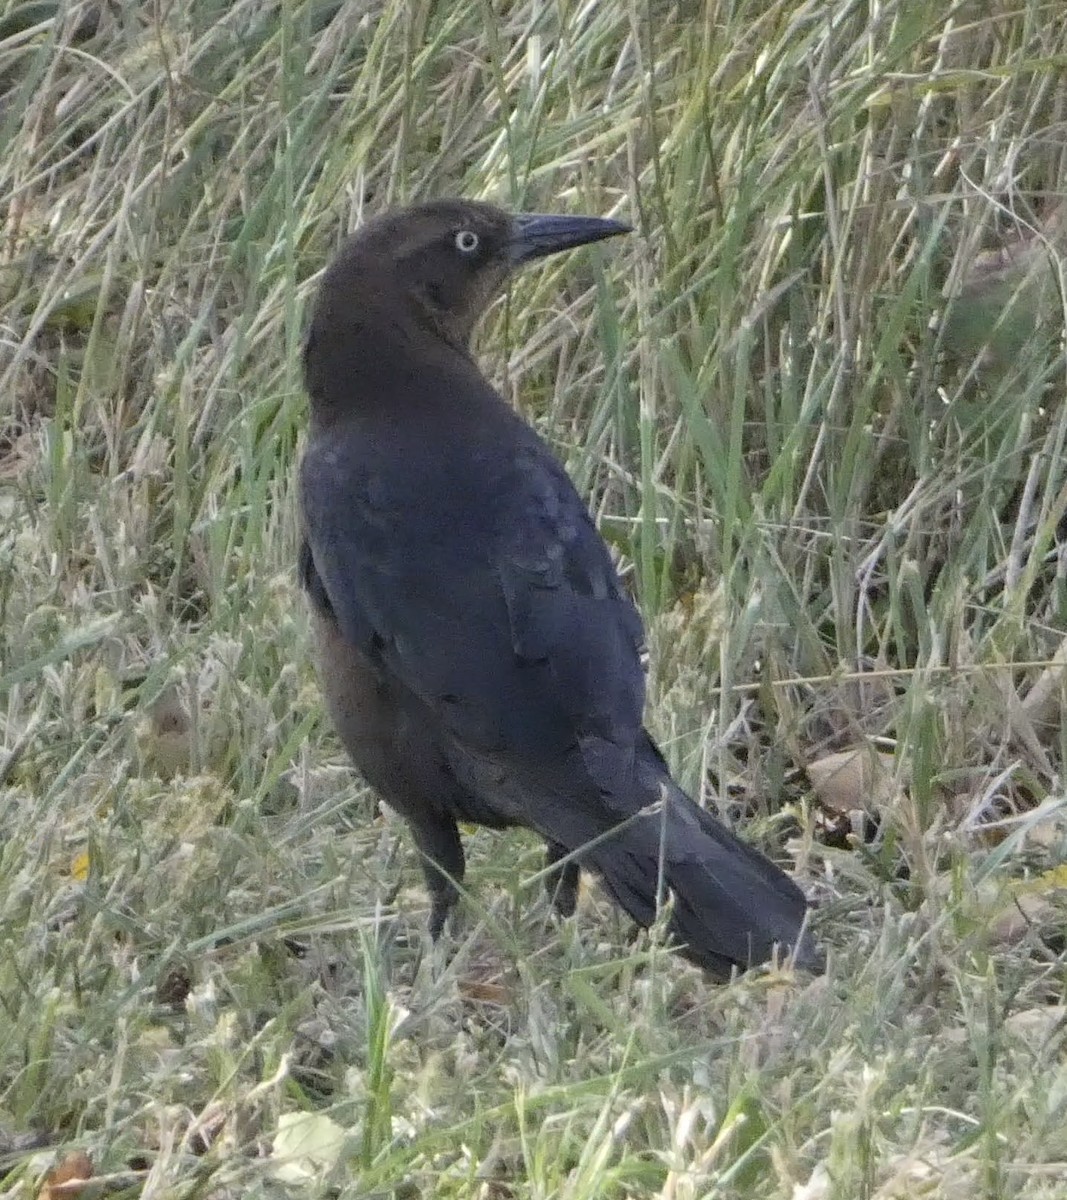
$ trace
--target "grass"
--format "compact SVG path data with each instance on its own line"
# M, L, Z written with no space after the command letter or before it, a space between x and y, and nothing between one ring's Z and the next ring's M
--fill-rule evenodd
M1067 472L1063 291L1067 19L1058 0L569 4L197 0L139 5L0 3L0 189L5 217L0 290L0 1161L5 1195L32 1196L53 1161L87 1150L102 1192L145 1196L748 1197L789 1200L1063 1196L1067 1169L1063 914ZM639 235L529 272L485 322L479 344L492 377L552 441L596 511L647 617L651 655L649 720L680 779L796 872L815 897L831 968L816 982L769 969L717 988L628 927L592 888L575 923L555 923L533 878L541 855L528 838L471 833L466 918L446 954L426 945L424 892L406 835L355 780L321 714L294 577L293 467L305 420L298 352L315 275L365 211L446 192L488 197L512 206L627 215ZM816 794L817 764L868 745L882 752L859 793Z

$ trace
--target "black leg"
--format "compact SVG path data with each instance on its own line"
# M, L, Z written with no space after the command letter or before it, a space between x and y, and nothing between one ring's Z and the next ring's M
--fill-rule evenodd
M577 860L570 860L558 872L554 872L546 877L546 889L557 911L561 916L570 917L575 912L579 884L580 868ZM548 842L546 850L546 868L551 868L569 853L566 847L554 842Z
M465 858L457 824L452 818L420 814L418 822L410 822L416 845L422 857L422 865L431 901L429 928L432 938L437 941L446 921L458 898L458 886L462 883L465 870Z

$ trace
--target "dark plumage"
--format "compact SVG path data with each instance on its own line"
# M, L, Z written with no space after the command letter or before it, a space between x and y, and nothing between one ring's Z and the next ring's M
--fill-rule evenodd
M464 874L464 857L456 822L533 828L545 839L550 863L577 852L551 879L557 906L566 915L574 909L579 864L596 872L617 902L642 926L652 923L663 888L674 892L673 932L691 959L719 976L769 958L777 942L805 966L818 967L818 954L803 929L805 897L782 871L723 827L679 790L643 724L642 623L621 585L604 542L565 472L535 432L498 396L474 363L467 345L476 322L517 263L628 231L617 222L579 217L511 216L482 202L442 201L386 214L368 223L348 242L323 278L306 346L306 381L311 400L311 435L300 473L305 529L299 569L311 606L322 683L332 720L362 774L408 822L424 860L432 900L431 931L440 933Z

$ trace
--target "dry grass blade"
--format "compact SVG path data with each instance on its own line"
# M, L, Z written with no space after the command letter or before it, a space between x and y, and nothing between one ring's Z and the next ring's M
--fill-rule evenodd
M0 1169L12 1194L30 1195L70 1145L91 1154L95 1187L139 1185L144 1194L285 1195L280 1145L307 1193L657 1197L1060 1196L1063 1190L1062 857L1067 419L1062 331L1066 17L1061 0L930 5L799 0L558 5L331 0L133 5L20 0L0 7L0 946ZM303 423L299 352L308 294L345 229L385 204L446 192L631 217L641 228L629 246L533 272L491 316L480 338L500 386L553 441L589 498L650 621L650 722L680 778L773 855L793 860L821 902L820 933L833 949L828 977L807 987L773 970L715 991L648 939L634 944L593 889L574 923L552 924L534 886L540 852L521 838L473 837L466 923L447 962L424 946L417 869L398 825L353 782L321 720L291 568L296 528L289 483ZM893 802L838 826L818 813L803 767L867 745L893 746ZM1042 907L1004 933L1005 908L1039 883ZM34 1157L41 1129L57 1158Z

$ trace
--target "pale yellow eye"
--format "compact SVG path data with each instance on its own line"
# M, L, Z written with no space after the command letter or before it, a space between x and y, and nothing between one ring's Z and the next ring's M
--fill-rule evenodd
M464 254L471 254L475 252L479 245L479 238L477 234L470 230L461 230L456 234L455 241L457 249Z

